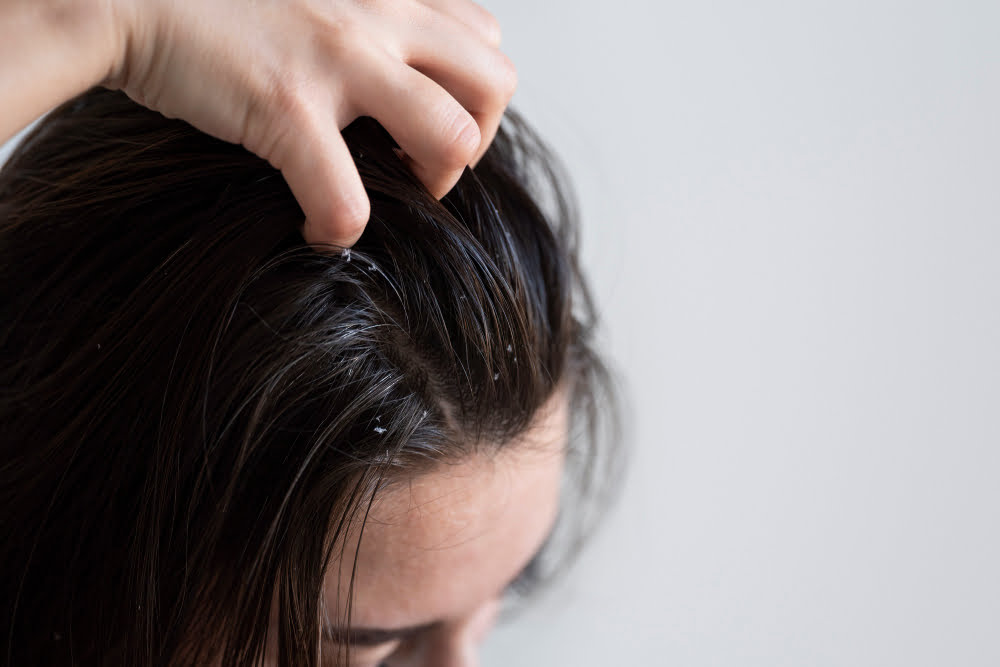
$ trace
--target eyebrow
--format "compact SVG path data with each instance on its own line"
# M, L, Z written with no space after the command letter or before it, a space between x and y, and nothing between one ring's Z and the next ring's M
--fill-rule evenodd
M418 625L395 629L369 628L343 628L326 625L323 629L324 638L337 643L360 647L374 647L394 641L404 640L433 629L444 622L440 620ZM540 546L520 571L506 585L502 590L506 591L536 566L539 559L549 542L554 531L550 531Z
M324 634L326 638L337 643L353 646L376 646L399 640L403 640L432 629L440 624L441 620L420 625L396 629L364 628L353 628L347 629L335 627L324 627Z

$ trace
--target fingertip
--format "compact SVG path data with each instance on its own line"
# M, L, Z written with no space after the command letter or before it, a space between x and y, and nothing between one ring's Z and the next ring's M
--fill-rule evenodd
M430 170L406 154L399 150L397 154L400 158L434 198L441 201L458 183L465 171L466 167L445 172L438 170Z
M340 204L330 211L319 214L307 215L303 228L303 236L306 242L313 246L315 250L324 254L340 252L342 249L351 247L359 240L365 229L370 217L370 201L364 196L358 199L353 199Z
M370 202L366 194L362 193L361 197L354 201L343 205L341 211L343 216L336 226L339 232L334 232L338 239L338 244L344 247L351 247L358 241L366 228L370 219L371 209Z
M432 193L435 199L440 200L444 198L457 184L463 174L464 174L465 168L453 172L444 180L440 184Z
M288 158L283 162L282 171L305 216L302 232L305 241L321 252L337 252L354 244L362 234L370 215L370 202L354 161L340 133L307 116L298 125L302 130L295 135L297 142L282 151Z

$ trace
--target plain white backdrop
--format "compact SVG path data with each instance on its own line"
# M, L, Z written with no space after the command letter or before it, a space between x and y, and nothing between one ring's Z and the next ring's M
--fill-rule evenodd
M487 643L486 667L726 666L995 667L1000 660L1000 2L908 0L615 2L487 0L504 29L504 49L518 67L520 85L513 102L567 162L583 209L585 258L605 320L605 341L625 383L632 464L621 503L568 578Z
M623 500L570 579L489 642L486 667L649 665L698 666L1000 666L1000 4L993 0L680 1L487 0L504 29L504 50L519 68L519 88L513 102L567 161L582 203L586 260L604 316L607 343L627 383L633 463Z

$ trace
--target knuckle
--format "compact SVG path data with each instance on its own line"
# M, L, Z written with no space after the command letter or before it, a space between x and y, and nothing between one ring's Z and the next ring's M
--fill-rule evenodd
M497 90L504 105L511 99L517 88L518 82L518 74L515 66L508 56L502 53L499 53L497 69Z
M361 53L366 52L369 45L363 38L365 31L356 20L348 18L340 18L335 21L329 21L324 30L314 36L318 43L315 50L318 62L336 63L343 62L350 62Z
M384 18L395 16L402 16L409 12L413 12L415 5L419 4L419 0L350 0L350 4L363 13Z
M439 12L428 3L417 0L396 0L394 18L420 31L425 31L434 29L440 19Z
M287 79L275 81L271 93L271 99L267 102L277 116L285 118L293 122L301 122L306 114L306 105L302 97L302 89Z
M312 2L304 6L297 3L289 3L288 11L298 13L298 24L307 27L296 36L298 58L303 58L303 65L324 67L331 62L340 62L332 59L338 57L348 57L364 44L364 35L370 33L366 25L365 14L357 8L349 9L345 7L338 12Z
M500 45L502 36L501 27L499 21L494 15L484 8L478 5L473 5L477 8L479 15L479 21L481 22L482 28L486 36L488 43L496 47Z
M518 84L518 76L517 71L511 60L501 52L496 51L487 74L480 83L480 96L476 102L482 109L492 111L505 108L513 96Z
M314 122L310 103L308 99L308 92L300 82L288 80L276 85L271 103L272 111L276 118L291 126L311 128Z

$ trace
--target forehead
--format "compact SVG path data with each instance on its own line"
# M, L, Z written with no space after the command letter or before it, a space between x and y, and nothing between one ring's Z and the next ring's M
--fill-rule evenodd
M398 628L459 617L499 594L543 543L555 519L568 430L566 397L558 393L540 412L528 433L490 457L478 455L457 463L446 464L389 488L371 506L358 551L351 624L356 627ZM344 610L354 555L348 550L344 563L332 562L327 581L327 605Z

